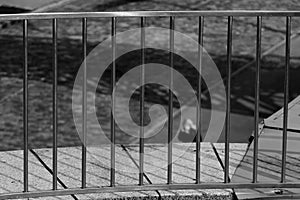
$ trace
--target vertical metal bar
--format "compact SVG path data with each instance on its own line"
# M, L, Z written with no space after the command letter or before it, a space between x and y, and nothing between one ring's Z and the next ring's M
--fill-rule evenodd
M115 61L116 57L116 41L115 37L116 33L116 19L114 16L112 19L111 29L112 43L112 63L111 82L111 91L112 95L111 110L111 178L110 182L112 188L113 187L115 186L115 123L114 119L115 109L115 97L113 94L113 90L115 86L116 78L116 65Z
M258 136L259 130L259 103L260 99L259 95L260 87L260 71L261 51L261 35L262 17L258 15L257 20L257 30L256 49L256 73L255 92L255 104L254 123L254 143L253 162L253 183L257 182L258 157L258 140L259 134Z
M197 130L196 147L196 183L199 184L200 182L200 156L201 134L202 134L201 127L201 94L202 86L201 88L202 81L201 77L202 65L202 56L203 50L202 52L203 46L203 32L204 22L204 18L205 17L201 16L199 18L199 23L198 28L199 26L198 35L198 41L199 45L198 50L198 68L199 72L198 85L198 104L196 120L197 121L196 125Z
M58 76L57 71L57 19L53 19L52 23L53 37L52 35L53 55L53 61L52 65L53 69L53 162L53 190L57 190L57 74Z
M145 61L145 28L144 30L145 24L145 17L141 17L141 66L141 82L140 101L140 142L139 167L139 185L143 185L144 167L144 121L144 97L145 89L144 91L145 75L145 65L144 67Z
M83 123L82 130L83 134L82 157L82 188L86 188L86 144L87 124L87 68L86 64L87 46L87 18L83 18L82 21L82 39L83 67L83 94L82 98L83 102L82 108L83 118Z
M290 55L290 45L291 25L291 17L286 17L286 53L285 68L285 72L284 91L284 107L283 126L283 131L282 150L282 157L281 176L281 181L283 184L286 180L286 164L287 144L287 136L288 116L288 112L289 92L289 75Z
M167 182L168 184L172 184L172 147L173 127L173 92L172 94L173 86L173 78L174 58L174 53L173 55L174 49L174 28L175 18L176 17L172 16L170 18L170 51L169 56L170 62L170 77L169 88L170 86L169 93L169 97L168 116L168 165L167 178Z
M23 49L24 53L23 58L23 135L24 155L24 161L23 159L24 169L23 173L24 177L24 192L28 192L28 20L24 20L23 23Z
M227 84L227 101L226 120L225 139L225 165L224 182L227 183L230 181L229 178L229 153L230 133L230 124L231 96L231 68L232 62L231 64L232 52L232 28L233 18L234 17L230 16L228 18L228 24L227 43L227 60L228 64L227 69L227 77L228 75Z

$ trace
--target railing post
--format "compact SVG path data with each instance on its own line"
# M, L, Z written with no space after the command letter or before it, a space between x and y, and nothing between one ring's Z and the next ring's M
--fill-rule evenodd
M140 80L141 84L140 93L140 147L139 162L140 160L139 167L139 185L143 185L144 169L144 102L145 96L144 98L145 92L145 86L144 88L145 80L145 34L145 17L142 17L141 20L141 65L141 70L140 74L141 76Z
M285 70L284 92L284 105L283 112L284 110L283 121L283 131L282 150L282 157L281 176L281 181L283 184L286 180L286 164L287 144L287 136L288 116L288 112L289 92L289 75L290 55L290 45L291 25L291 17L286 17L286 41Z
M198 96L198 103L196 121L196 128L197 132L196 145L196 183L199 184L200 182L200 161L201 157L200 153L201 149L201 137L202 133L201 128L201 104L202 82L202 78L201 74L202 70L202 64L203 44L203 35L204 21L204 17L202 16L199 17L198 34L198 67L199 73L198 82L198 92L197 90Z
M230 16L228 18L228 24L227 43L227 77L228 75L227 84L227 100L226 119L225 139L225 165L224 182L227 183L230 181L229 178L229 165L230 167L229 160L229 154L230 134L230 120L231 100L231 68L232 62L231 64L232 56L232 28L233 18L234 17Z
M113 16L111 24L112 48L112 63L111 82L111 93L112 97L111 104L111 178L110 183L112 188L113 187L115 186L115 122L114 118L115 114L115 97L113 93L113 90L115 86L116 82L116 65L115 61L116 57L116 41L115 37L116 33L116 18L114 17Z
M174 31L175 17L171 16L170 19L170 47L169 58L170 68L169 95L168 117L168 162L167 179L167 183L170 184L172 183L172 149L173 129L173 80L174 60Z
M52 56L53 61L52 65L53 69L53 100L52 98L53 104L53 190L57 190L57 75L58 77L57 68L57 19L53 19L52 22L52 29L53 33L52 40L52 50L53 58Z
M257 30L256 49L256 72L255 91L255 99L254 128L254 143L253 162L253 183L257 182L258 157L258 140L259 134L258 136L259 130L259 105L260 97L259 99L260 83L260 71L261 51L261 35L262 17L258 15L257 20Z
M23 164L24 188L24 192L28 192L28 20L24 19L26 20L23 20L23 54L24 52L23 59L23 135L24 155Z
M85 188L86 186L86 151L87 149L86 144L87 124L87 68L86 64L87 46L87 18L83 18L82 21L82 43L83 63L83 81L82 98L83 103L82 108L83 117L82 132L83 135L82 136L83 140L82 143L82 188Z

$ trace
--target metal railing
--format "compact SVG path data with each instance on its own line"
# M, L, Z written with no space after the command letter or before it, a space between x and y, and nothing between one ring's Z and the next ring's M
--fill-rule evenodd
M296 183L286 183L286 177L287 131L289 74L290 54L291 17L300 17L300 11L137 11L133 12L88 12L66 13L37 13L5 15L0 15L0 20L23 20L23 45L24 51L23 70L23 107L24 155L23 157L24 191L17 193L8 193L0 194L0 199L22 198L91 193L160 190L199 189L251 188L300 188L300 182ZM140 27L145 27L145 17L170 17L170 29L174 31L174 24L177 16L181 16L199 17L198 43L202 46L203 40L204 18L208 16L219 16L228 17L227 48L227 98L225 146L225 164L224 183L211 183L201 182L200 177L200 130L198 130L196 140L196 180L194 184L172 184L172 141L171 143L173 120L172 116L173 110L173 95L169 92L168 147L168 155L167 180L166 184L158 184L146 185L143 183L144 169L144 141L143 137L140 138L139 177L138 185L122 186L115 186L115 123L113 119L113 113L115 110L115 96L112 97L111 132L111 151L110 186L106 187L86 187L86 166L87 160L85 142L86 142L87 122L86 75L86 62L84 62L83 107L83 122L82 169L82 173L81 188L58 189L57 186L57 77L57 19L66 18L82 18L82 56L85 61L87 50L87 18L111 18L111 34L113 37L116 33L116 19L124 17L135 17L140 18ZM53 77L53 140L53 186L52 190L37 191L29 191L28 186L28 78L28 20L52 19L52 64L54 76ZM254 148L253 159L253 174L252 183L230 183L229 176L230 101L231 87L232 33L233 19L237 16L257 17L256 52L255 110ZM262 18L266 16L270 17L274 16L286 18L286 42L284 96L284 107L281 174L281 181L278 183L257 183L258 165L258 146L259 124L259 104L261 45L261 40ZM112 78L111 89L116 85L116 65L115 61L116 55L116 42L114 38L112 41L112 54L113 60L111 78ZM141 31L141 52L142 64L145 64L145 32ZM140 112L144 113L144 87L142 87L140 98ZM174 36L170 31L170 49L174 48ZM200 109L198 109L197 116L197 127L200 127ZM201 95L201 78L198 79L198 95ZM145 77L145 72L142 66L141 75L141 81L143 84ZM170 57L170 67L174 66L173 55L171 52ZM201 70L201 52L199 49L199 66ZM142 126L139 134L143 136L144 131ZM145 119L141 117L140 121L142 125ZM172 75L171 77L170 84L172 89Z

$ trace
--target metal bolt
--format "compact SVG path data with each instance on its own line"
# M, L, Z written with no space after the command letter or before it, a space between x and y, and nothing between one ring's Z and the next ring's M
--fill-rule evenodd
M274 191L274 194L278 195L282 195L283 194L283 190L281 189L274 189L273 193Z

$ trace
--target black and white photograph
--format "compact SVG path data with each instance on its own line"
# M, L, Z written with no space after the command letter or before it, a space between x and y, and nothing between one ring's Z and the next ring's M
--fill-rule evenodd
M0 0L0 200L13 199L50 200L189 200L300 199L300 0Z

